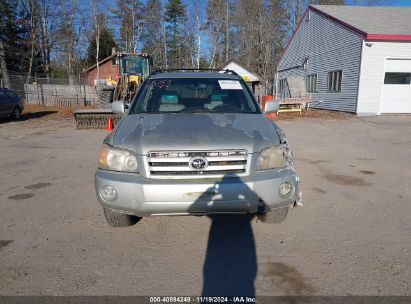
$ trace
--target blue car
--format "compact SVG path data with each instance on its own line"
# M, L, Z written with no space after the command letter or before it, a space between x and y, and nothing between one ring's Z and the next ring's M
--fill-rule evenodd
M5 88L0 88L0 117L3 117L10 116L17 120L21 119L22 115L22 112L24 108L24 104L20 98L13 90Z

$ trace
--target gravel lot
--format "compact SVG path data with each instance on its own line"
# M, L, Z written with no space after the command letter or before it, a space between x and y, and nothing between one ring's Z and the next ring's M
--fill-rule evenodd
M304 207L291 210L286 221L279 225L264 224L253 218L241 216L197 217L168 217L146 218L131 228L110 228L105 222L101 207L96 202L93 185L98 149L107 132L102 130L74 130L72 119L61 117L53 120L46 117L53 114L40 112L21 122L0 120L0 295L201 295L203 288L219 294L221 290L254 290L257 295L411 295L411 116L352 117L280 120L279 125L285 130L294 149L297 169L302 180Z

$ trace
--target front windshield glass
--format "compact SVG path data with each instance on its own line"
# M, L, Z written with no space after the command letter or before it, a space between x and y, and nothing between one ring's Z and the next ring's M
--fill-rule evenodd
M143 60L145 59L138 57L132 57L130 58L126 58L123 63L124 65L124 73L130 73L139 74L143 74Z
M208 113L212 112L219 113L260 113L259 108L242 81L212 78L165 78L163 79L152 79L147 81L133 104L130 113L146 113L150 114L159 113Z

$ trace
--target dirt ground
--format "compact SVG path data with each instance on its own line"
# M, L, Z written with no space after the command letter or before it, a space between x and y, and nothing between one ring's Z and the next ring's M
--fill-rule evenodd
M70 118L73 116L73 112L78 108L62 107L33 106L26 106L24 111L25 115L25 120L29 120L32 118L41 118L41 120L54 120L64 118ZM333 111L319 110L309 110L307 111L302 111L301 114L296 112L290 112L280 113L274 120L286 120L306 118L327 119L350 119L356 116L352 114Z
M35 118L37 122L38 121L51 120L57 120L67 118L72 118L74 111L82 108L74 107L54 107L50 106L30 105L26 105L23 112L23 121L34 121L31 119ZM85 108L91 108L89 107L82 107Z
M122 229L110 228L105 222L102 209L96 201L94 189L94 174L97 164L97 154L107 130L75 130L70 111L26 107L24 121L0 119L0 295L200 295L205 290L219 294L224 291L253 291L257 296L280 295L404 295L411 296L411 167L411 116L356 117L348 114L337 116L315 113L316 117L294 114L298 119L281 119L277 122L286 132L296 155L296 167L302 181L304 206L291 210L286 221L279 225L264 224L251 217L237 216L199 217L165 217L145 218L134 227Z
M325 119L329 120L332 119L339 120L343 120L355 118L355 115L350 113L346 113L334 111L320 110L311 109L309 110L305 110L300 113L296 112L285 112L279 113L275 120L289 120L307 118L321 119Z

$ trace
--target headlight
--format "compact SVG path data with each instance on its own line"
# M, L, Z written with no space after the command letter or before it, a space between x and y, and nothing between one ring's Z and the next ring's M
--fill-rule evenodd
M282 182L284 183L280 184L279 190L279 194L283 197L291 196L292 195L294 191L294 187L292 183L288 182Z
M279 146L275 146L264 149L260 152L260 155L257 167L257 170L265 170L279 168L283 168L284 166L284 153L281 145Z
M290 168L294 168L294 155L291 149L291 148L288 143L286 143L282 145L282 146L284 153L284 167Z
M284 167L293 168L293 154L288 144L285 144L274 146L264 149L260 152L260 156L258 161L257 170L264 170L284 168Z
M130 151L111 147L105 144L100 151L99 160L99 168L106 170L118 171L133 172L138 172L137 159L135 154Z

